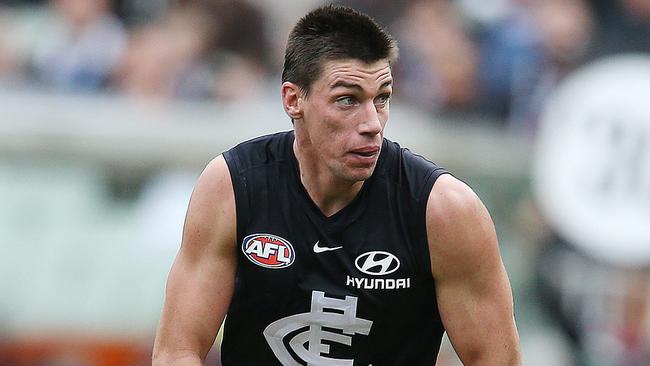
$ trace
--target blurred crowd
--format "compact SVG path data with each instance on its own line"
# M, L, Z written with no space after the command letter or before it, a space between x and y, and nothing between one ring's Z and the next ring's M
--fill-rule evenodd
M99 92L120 93L128 96L161 99L214 99L226 101L253 96L270 75L271 57L267 25L264 13L254 4L244 1L224 0L145 1L79 0L52 0L48 1L1 1L5 5L0 12L0 75L9 86L29 84L33 86L71 92Z
M322 3L318 0L0 0L0 88L31 88L59 93L99 93L160 102L192 100L238 103L267 97L278 98L284 44L290 27L305 10ZM548 96L564 78L586 63L619 53L650 53L650 0L338 0L373 16L397 38L401 56L394 68L397 102L434 115L447 115L470 121L491 121L495 126L524 138L534 138L542 108ZM537 262L539 290L546 309L576 350L575 364L586 365L638 366L650 364L650 286L647 269L624 271L597 263L578 252L544 223L532 200L524 200L515 215L524 229L522 235L540 243ZM593 278L602 278L599 288L584 285L597 283Z
M166 0L144 1L107 0L0 0L0 80L4 86L14 87L26 85L73 92L105 92L158 100L194 99L230 102L254 98L276 86L282 64L282 50L288 27L301 14L290 9L318 5L318 0L300 2L255 0ZM538 114L545 97L562 78L577 67L596 58L613 53L650 51L650 0L486 0L479 3L469 0L405 0L399 1L341 0L346 4L371 14L395 35L401 47L401 58L395 69L398 86L396 97L427 112L489 116L507 128L528 135L534 134Z

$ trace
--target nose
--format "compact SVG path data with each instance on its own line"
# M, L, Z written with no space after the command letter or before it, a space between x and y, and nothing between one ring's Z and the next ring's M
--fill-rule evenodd
M365 103L364 102L362 121L359 127L359 133L373 136L379 134L382 130L382 125L377 108L372 101Z

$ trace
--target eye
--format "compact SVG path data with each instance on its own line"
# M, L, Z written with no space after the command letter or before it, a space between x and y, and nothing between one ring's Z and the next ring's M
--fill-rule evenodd
M356 103L356 99L354 97L350 96L342 96L337 99L336 102L344 106L351 106L355 104Z
M383 107L389 102L391 95L387 93L379 96L375 99L375 105L382 107Z

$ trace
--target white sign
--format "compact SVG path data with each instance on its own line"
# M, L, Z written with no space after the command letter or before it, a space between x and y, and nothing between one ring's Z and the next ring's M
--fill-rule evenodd
M533 188L545 215L557 232L589 254L609 263L634 266L650 264L650 55L625 55L606 59L585 67L568 78L549 99L542 118L533 176Z

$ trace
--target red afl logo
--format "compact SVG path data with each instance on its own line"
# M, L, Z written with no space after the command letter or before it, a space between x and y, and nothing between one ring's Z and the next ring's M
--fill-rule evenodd
M287 240L275 235L269 234L250 234L243 241L242 250L246 257L252 262L262 267L275 269L288 267L292 264L295 258L295 252L292 246Z

